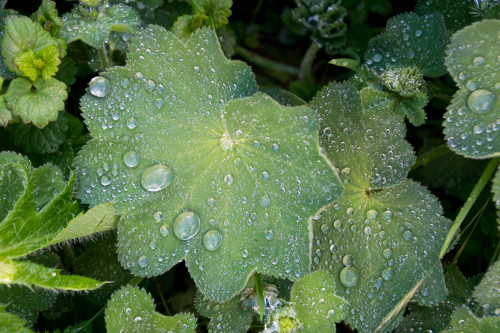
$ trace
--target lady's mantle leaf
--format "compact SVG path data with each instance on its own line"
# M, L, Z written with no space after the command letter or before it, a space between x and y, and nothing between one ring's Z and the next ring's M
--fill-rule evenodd
M291 292L291 301L296 312L298 320L303 323L303 333L310 333L334 332L335 322L340 322L344 317L346 300L336 295L334 282L328 272L322 270L318 270L295 282Z
M479 302L483 307L486 313L489 314L498 316L498 312L500 311L500 282L499 278L500 274L500 261L496 261L493 265L490 266L482 279L480 283L476 288L473 293L473 298Z
M493 180L492 189L493 195L493 199L496 205L497 209L500 209L500 166L499 166L496 172L495 176Z
M39 24L24 16L10 15L5 19L5 23L2 42L1 40L1 52L5 62L9 70L20 74L14 61L16 57L30 50L37 52L50 45L59 46L57 41L50 36L49 32L43 29Z
M472 23L480 18L473 15L472 7L477 3L476 0L419 0L415 9L417 14L422 15L426 15L436 13L442 14L447 30L454 32Z
M153 26L138 33L131 44L127 67L111 69L90 83L90 93L83 97L82 106L88 126L94 138L81 152L75 163L81 175L79 197L85 202L92 204L114 200L117 212L122 215L119 225L119 257L123 265L137 275L159 275L184 258L195 281L205 296L220 301L227 300L243 288L247 279L255 270L294 280L309 271L309 218L341 193L338 178L318 151L317 129L318 121L314 112L306 107L283 108L266 95L258 94L253 97L229 101L256 93L254 77L245 63L225 59L213 32L206 28L197 30L185 45L172 34L157 26Z
M498 40L498 33L500 29L500 20L487 20L473 24L461 30L454 35L447 51L446 66L457 83L459 89L452 99L452 103L448 106L444 124L444 132L450 148L459 154L472 158L485 158L500 156L500 140L498 136L500 105L500 57L500 44Z
M102 13L95 19L82 15L77 7L71 12L64 15L63 18L64 24L58 34L65 39L67 43L80 39L87 44L96 48L100 48L108 37L113 28L119 28L120 31L125 30L129 32L133 32L136 26L140 24L140 19L136 12L131 8L125 5L118 4L110 7L103 13Z
M47 125L49 121L55 121L58 117L58 112L64 109L64 101L68 96L65 84L53 78L46 80L39 78L36 81L32 82L25 78L16 78L10 82L9 88L4 96L7 106L11 109L13 116L20 116L24 123L32 123L37 127L42 128Z
M468 308L464 306L454 312L450 325L451 327L446 330L446 332L455 333L474 333L478 332L485 333L495 333L500 331L500 317L496 316L490 316L479 318Z
M178 333L196 332L196 318L191 314L178 314L172 317L167 317L155 312L155 307L154 302L149 294L145 290L130 286L126 286L114 293L108 304L105 314L106 328L109 333L116 333L126 331L131 333L150 332L165 332L170 331Z
M323 89L311 102L322 120L320 142L326 149L326 154L340 167L345 187L343 195L314 222L313 259L313 268L327 269L333 276L339 296L349 299L350 304L346 312L346 321L362 332L373 331L379 323L395 306L437 262L442 243L451 222L444 218L439 203L425 188L405 178L414 157L409 144L404 139L404 125L395 114L387 114L382 118L376 111L362 110L359 96L353 84L345 83L331 85ZM435 295L428 294L428 298L436 299Z

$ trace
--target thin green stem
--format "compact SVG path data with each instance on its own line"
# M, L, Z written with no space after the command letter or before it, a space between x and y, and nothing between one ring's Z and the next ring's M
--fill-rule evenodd
M155 276L154 279L153 277L154 281L163 306L165 310L165 312L168 316L172 316L172 314L162 293L160 284L157 280Z
M108 54L105 46L104 44L99 48L98 49L98 54L99 58L100 66L101 71L103 71L110 67L110 64Z
M494 252L490 260L489 265L490 266L497 260L500 250L500 238L499 241L498 241Z
M259 307L260 315L260 320L262 321L264 315L265 305L262 284L261 280L261 276L259 273L255 273L254 277L255 283L255 290L257 294L257 299Z
M269 59L259 55L240 46L235 47L236 54L243 58L247 61L251 63L271 71L279 71L286 74L291 75L298 75L299 71L297 68L278 62Z
M410 169L411 172L419 167L425 167L429 162L446 154L450 152L450 151L446 143L439 146L434 149L423 154L419 156L414 164Z
M133 277L129 280L127 284L131 286L136 286L144 280L144 278L142 277L135 276Z
M317 54L320 49L319 45L313 41L310 45L308 49L303 57L300 65L299 76L299 80L303 80L311 76L312 69L312 65Z
M492 176L496 168L500 161L500 156L491 160L485 169L483 173L470 194L464 205L461 209L454 222L447 236L440 253L439 258L442 258L447 252L454 238L458 231L460 226L479 196L482 191Z

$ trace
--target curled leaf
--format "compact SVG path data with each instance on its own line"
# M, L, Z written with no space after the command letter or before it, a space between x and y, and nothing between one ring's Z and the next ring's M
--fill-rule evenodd
M14 62L22 73L22 75L27 77L34 81L40 76L47 80L54 76L58 69L57 67L61 62L58 49L53 45L49 45L36 52L30 49L30 50L15 57Z

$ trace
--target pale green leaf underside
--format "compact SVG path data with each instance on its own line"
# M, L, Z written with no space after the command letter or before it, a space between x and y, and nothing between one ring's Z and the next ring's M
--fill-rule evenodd
M308 271L310 262L309 249L309 219L321 208L339 195L341 188L336 175L318 151L317 129L318 123L315 113L306 107L283 108L265 94L231 101L256 93L254 76L245 64L225 59L214 33L207 29L198 29L185 44L160 27L152 26L138 33L131 44L127 67L113 69L101 75L109 81L110 91L104 98L88 94L83 97L82 104L87 124L94 138L81 152L75 163L81 176L79 194L81 200L92 204L114 200L116 211L122 215L119 225L119 256L123 265L137 275L159 275L184 258L195 281L205 296L221 301L229 299L244 287L246 281L254 270L281 277L295 279ZM156 192L146 190L142 181L143 174L149 167L160 164L169 168L173 175L171 184ZM174 219L184 211L196 212L201 221L198 232L186 241L174 236ZM210 252L205 248L203 239L208 231L219 233L222 241L221 247ZM128 168L125 163L130 151L140 156L137 165ZM131 117L138 123L131 126Z
M105 314L107 332L111 333L128 332L132 333L153 332L171 332L182 333L195 332L196 326L196 318L191 314L178 314L172 317L167 317L155 312L155 305L150 295L145 290L130 286L126 286L114 293L108 304Z
M335 322L339 322L344 318L347 301L336 295L335 287L335 283L328 272L322 270L318 270L297 281L292 287L291 296L291 301L297 314L297 319L303 323L303 333L313 333L334 332Z
M222 303L218 303L210 300L199 292L195 296L195 305L200 314L211 319L208 325L209 332L221 332L246 333L250 327L254 313L253 309L245 308L240 300L240 294L238 294L229 300Z
M451 323L450 324L450 328L445 332L456 333L474 333L478 332L485 333L496 333L500 331L500 317L496 316L491 316L479 318L472 313L470 309L464 306L454 312Z
M379 74L392 67L417 67L423 75L432 77L443 75L446 71L443 61L445 54L445 50L448 40L442 16L439 14L433 14L424 16L420 16L414 13L403 13L388 20L386 32L370 40L365 56L367 66Z
M312 102L322 120L320 142L326 148L326 153L342 170L345 189L341 197L324 211L321 217L314 222L313 259L313 269L320 268L328 270L335 280L338 295L350 301L345 321L364 333L373 331L381 321L395 306L433 267L438 260L439 252L451 222L441 216L442 211L438 202L427 190L418 184L405 179L408 168L414 158L409 145L404 139L404 125L395 119L396 115L387 115L383 118L369 110L362 111L355 87L345 83L331 85L321 91ZM372 185L369 180L375 177L386 181ZM427 295L435 302L437 297L429 289Z
M473 24L455 33L447 50L446 66L460 89L454 96L445 116L444 129L445 136L451 149L457 153L472 158L488 158L500 155L500 140L497 133L500 122L500 57L500 43L497 38L500 30L500 20L486 20Z
M60 269L54 269L26 261L6 260L0 261L0 284L15 284L29 287L36 286L47 289L54 290L89 290L96 289L105 284L105 282L100 282L90 278L73 275L62 275Z
M96 48L100 48L108 37L114 25L128 27L132 32L136 25L140 25L140 19L136 12L128 6L119 4L106 9L105 13L98 16L96 20L81 15L77 7L70 13L63 15L64 24L58 34L65 39L67 43L80 39L87 44Z

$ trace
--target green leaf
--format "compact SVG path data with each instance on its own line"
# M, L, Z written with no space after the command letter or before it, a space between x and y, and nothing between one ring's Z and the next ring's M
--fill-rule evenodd
M0 95L0 126L5 127L9 124L9 122L13 120L13 116L11 111L7 106L5 100L4 95Z
M13 140L13 146L27 153L43 154L55 152L66 139L65 134L68 128L66 114L65 112L60 112L56 121L50 122L44 127L40 129L31 123L26 124L20 123L12 123L7 129L10 139Z
M132 275L121 267L116 251L117 241L116 233L111 233L104 239L92 242L86 244L86 252L76 259L73 266L75 274L86 276L102 281L113 281L98 289L90 292L85 296L93 303L99 305L105 305L112 294L115 291L132 278Z
M341 67L347 68L356 71L360 63L360 61L358 60L346 58L337 58L329 61L328 63L334 65Z
M75 83L76 81L75 75L77 74L78 68L75 61L71 58L69 57L65 57L59 66L59 69L55 76L56 79L64 83L68 87Z
M73 11L64 15L63 18L64 24L59 33L61 37L65 38L66 42L69 43L80 39L87 44L95 48L100 48L108 37L110 33L114 28L123 27L127 27L132 33L141 22L137 14L133 9L125 5L119 4L107 8L104 13L100 13L96 19L82 15L77 7Z
M442 16L439 14L432 14L423 17L413 13L403 13L388 20L387 25L386 32L370 40L365 56L366 61L365 65L379 75L392 67L416 67L423 75L431 77L443 75L447 72L444 63L445 50L448 40Z
M36 12L31 15L31 18L35 21L41 24L44 29L50 32L51 36L57 36L60 29L63 25L62 19L58 16L58 12L56 8L56 2L49 0L43 0Z
M304 278L295 282L291 292L291 301L297 314L297 318L304 324L303 332L319 333L326 332L334 332L335 322L340 322L345 317L345 308L346 300L336 295L335 284L328 272L320 270L308 275Z
M201 24L195 20L194 16L185 14L178 17L173 24L170 31L180 39L183 40L188 39L193 32L197 29L201 27Z
M362 332L373 331L385 317L398 303L434 266L439 259L439 252L451 223L443 217L441 208L435 197L420 185L405 178L414 157L409 145L404 139L405 133L404 124L399 121L397 116L390 113L381 118L379 112L363 109L354 83L347 82L342 84L332 84L322 90L311 102L322 120L320 124L320 144L325 147L327 156L336 162L340 169L345 186L343 195L313 223L313 269L320 268L329 271L335 281L338 295L349 300L350 304L346 312L346 322ZM426 296L436 301L437 296L430 293Z
M4 96L8 108L10 108L14 116L20 116L24 123L32 123L37 127L42 128L47 125L49 121L55 121L58 117L58 112L64 109L64 102L68 96L65 84L53 78L46 80L39 78L36 81L32 82L24 78L16 78L10 82L9 88Z
M499 166L493 180L492 189L493 195L493 199L496 205L497 209L500 209L500 166Z
M452 326L446 330L446 332L455 333L473 333L477 332L486 333L497 333L500 329L500 317L496 316L491 316L487 317L479 318L468 308L464 306L456 311L453 315L450 325Z
M26 52L19 55L14 58L14 64L16 64L22 75L27 77L34 81L40 76L47 80L54 76L58 70L58 66L61 62L58 49L53 45L49 45L34 53L31 49Z
M482 305L485 312L490 315L494 315L498 316L498 311L500 311L500 282L499 278L500 274L500 261L496 261L493 265L490 266L482 279L480 283L475 289L473 295L474 299L478 301Z
M108 303L105 315L106 325L108 333L117 333L124 330L132 333L149 331L150 332L160 332L171 331L179 333L195 332L196 328L196 318L191 314L178 314L172 317L167 317L155 312L154 302L150 295L144 290L130 286L125 286L113 294L112 298Z
M497 41L498 33L500 29L500 20L485 20L464 28L453 35L451 43L448 47L446 61L446 66L456 82L459 88L445 114L444 131L448 144L452 150L461 155L471 158L488 158L500 155L500 141L497 137L496 129L500 104L498 75L500 75L500 61L497 56L500 52L500 46Z
M3 39L4 25L6 16L8 16L12 11L4 8L5 4L6 4L7 0L0 0L0 47L1 45L1 40ZM0 76L4 78L5 79L12 79L16 77L16 75L10 71L7 67L4 62L4 58L0 51Z
M138 34L131 44L127 67L110 69L92 82L88 94L81 99L84 116L94 139L81 151L75 162L77 172L81 173L78 196L85 202L92 204L114 200L116 212L123 215L119 223L119 255L122 265L137 275L150 276L161 274L184 259L197 285L206 296L217 301L227 300L242 290L248 277L255 271L294 280L309 270L309 219L341 192L338 178L318 151L317 131L319 123L314 112L306 107L283 108L266 95L258 94L248 98L233 99L250 95L256 91L254 78L247 65L236 61L230 62L223 55L214 32L206 28L197 30L185 44L160 27L151 26Z
M195 299L195 306L199 313L204 316L210 318L210 321L208 327L209 332L214 332L221 331L226 332L243 333L248 332L255 312L251 307L247 307L241 302L242 294L237 294L232 298L222 303L218 303L210 300L201 293L197 291ZM253 288L248 288L252 291L251 295L253 295Z
M57 47L59 47L58 42L50 36L49 32L43 29L39 24L32 21L26 16L10 15L5 20L4 33L4 37L1 42L1 53L4 58L4 61L9 70L16 73L21 74L14 61L16 57L31 50L37 52L50 45Z
M31 262L6 259L0 262L0 284L16 284L28 287L38 286L47 289L53 290L57 289L62 290L89 290L96 289L105 284L105 282L100 282L93 279L74 275L62 275L60 269L54 269L45 267Z
M227 24L228 24L228 18L232 13L230 9L233 4L233 0L193 0L192 4L193 16L200 15L203 17L203 24L212 28L213 29L218 29Z
M25 327L25 321L18 317L14 315L4 311L6 306L7 305L0 304L0 327L6 331L4 332L17 333L27 333L34 332L29 329Z
M435 13L440 13L443 17L447 30L454 32L472 23L480 18L473 15L473 11L471 9L476 4L476 0L419 0L415 10L417 14L423 16Z

